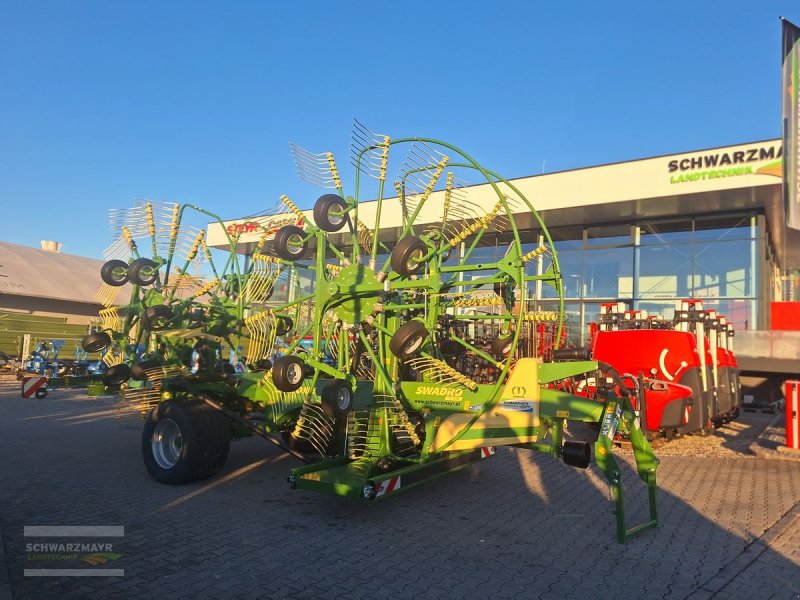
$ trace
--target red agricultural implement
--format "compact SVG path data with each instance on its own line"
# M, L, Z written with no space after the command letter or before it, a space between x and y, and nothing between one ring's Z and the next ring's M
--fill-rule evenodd
M700 300L683 300L678 302L673 321L647 315L646 311L626 310L623 302L602 305L599 322L592 329L591 351L593 359L606 363L630 379L640 377L647 383L645 405L638 408L643 425L651 433L658 432L669 438L675 433L707 432L736 417L741 400L741 390L731 341L734 328L713 310L704 310Z

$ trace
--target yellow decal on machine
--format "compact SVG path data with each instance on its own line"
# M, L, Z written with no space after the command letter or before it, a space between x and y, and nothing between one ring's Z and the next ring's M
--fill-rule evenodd
M428 406L444 408L461 409L466 402L462 400L463 398L464 389L452 387L431 385L420 385L415 388L413 393Z
M467 428L474 433L468 434L446 448L451 451L484 447L488 445L494 446L536 442L538 438L540 397L538 379L538 367L541 361L531 358L523 358L518 361L495 406L485 412L473 423L475 416L467 413L458 413L449 415L443 419L430 448L434 452ZM476 405L469 407L470 411L481 408ZM509 436L510 431L516 432Z
M445 396L449 397L458 396L463 396L463 388L444 387L440 386L420 385L414 391L414 393L421 396Z
M535 358L522 358L517 361L509 378L501 393L500 401L511 400L527 400L532 401L537 404L540 400L538 374L538 368L541 361Z

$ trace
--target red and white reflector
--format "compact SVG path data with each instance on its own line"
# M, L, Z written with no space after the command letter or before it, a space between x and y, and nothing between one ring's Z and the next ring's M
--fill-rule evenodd
M487 458L495 454L496 452L496 447L491 446L493 447L484 447L480 449L481 451L481 458Z
M401 488L401 476L398 475L385 480L381 481L375 493L375 498L388 494L397 490Z
M28 398L33 397L36 393L46 385L47 378L42 376L24 376L22 384L22 398Z

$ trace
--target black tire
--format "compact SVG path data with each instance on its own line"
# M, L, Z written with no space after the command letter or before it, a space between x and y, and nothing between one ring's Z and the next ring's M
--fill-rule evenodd
M293 321L290 317L278 316L276 322L276 335L281 336L285 335L291 331L294 325Z
M94 332L87 335L81 340L81 345L84 350L88 352L98 352L108 347L112 342L111 337L105 332L99 331L101 332Z
M313 212L315 224L324 231L329 232L336 232L343 228L347 220L347 205L344 199L335 194L324 194L316 201Z
M174 318L174 314L171 308L166 305L155 305L146 308L140 318L142 328L149 330L156 331L165 329L169 327L169 322Z
M298 389L302 386L305 376L305 364L299 357L292 355L278 356L273 363L272 371L273 381L278 390L286 392L292 392Z
M128 280L132 283L143 287L151 285L155 282L158 277L158 267L157 263L150 259L146 258L138 258L131 263L128 272Z
M35 398L38 399L42 399L46 398L48 394L48 390L46 388L42 387L35 392Z
M562 458L565 464L578 468L586 469L590 463L591 457L591 447L589 443L581 441L566 441L562 447Z
M104 283L116 287L121 286L128 282L129 276L129 266L127 262L119 260L109 260L102 265L101 270L101 278Z
M491 344L491 351L492 355L499 359L505 359L510 353L513 341L513 335L509 335L508 337L494 339Z
M102 374L102 381L105 385L110 386L120 385L131 378L131 369L127 364L121 363L110 367Z
M306 234L301 228L291 225L287 225L280 228L275 235L273 243L276 254L281 258L290 261L294 261L303 257L306 252L308 244L305 240Z
M429 333L425 325L421 321L411 320L400 326L391 338L389 346L391 352L400 359L407 359L414 355L422 346Z
M265 371L263 372L269 371L272 367L272 362L268 359L261 359L254 364L251 368L257 371Z
M424 266L424 262L416 262L415 259L420 259L427 254L428 250L424 242L419 238L412 236L407 236L399 241L395 246L391 254L391 266L393 270L402 276L407 277L423 270Z
M347 382L341 380L337 380L327 384L323 389L321 395L323 408L329 416L340 417L345 417L352 410L353 400L353 393L351 387Z
M168 400L160 404L149 413L144 426L142 438L142 454L147 471L158 482L176 485L204 479L214 475L225 464L230 446L230 429L228 421L220 412L198 400Z
M155 368L161 365L161 362L157 359L147 359L132 366L130 370L130 378L139 381L143 381L147 379L147 370Z

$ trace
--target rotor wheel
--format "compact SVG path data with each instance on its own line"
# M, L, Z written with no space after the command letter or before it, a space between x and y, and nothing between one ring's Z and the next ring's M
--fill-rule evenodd
M405 278L418 273L424 269L424 262L421 261L427 252L427 247L424 241L419 238L412 236L407 236L399 241L392 250L391 257L391 265L393 270Z
M127 364L121 363L109 367L102 376L102 380L105 385L111 386L120 385L131 378L131 369Z
M147 370L161 366L161 362L157 359L148 359L133 365L130 370L130 378L139 381L143 381L147 379Z
M280 258L289 261L295 261L301 258L305 255L308 245L305 232L299 227L292 225L287 225L280 228L276 234L273 241L275 252Z
M272 368L272 376L275 387L279 390L285 392L291 392L295 391L301 387L306 375L305 368L305 364L301 359L294 355L286 355L275 358Z
M323 406L331 416L340 417L344 417L352 410L353 400L353 394L351 386L345 381L337 380L328 384L323 388L321 397Z
M151 285L158 279L158 266L156 262L147 258L136 258L130 265L128 272L128 280L132 283L144 287Z
M144 329L156 331L165 329L169 327L169 322L173 319L174 315L172 309L166 305L160 304L147 307L142 314L141 319L141 324Z
M329 232L337 232L343 228L347 219L347 206L346 202L341 196L334 194L326 194L319 197L315 204L313 212L315 224L324 231Z
M129 281L129 266L127 262L114 259L116 260L109 260L102 265L100 274L103 282L111 286L120 287Z
M112 341L110 336L104 330L99 332L94 332L89 334L82 339L81 344L82 348L86 351L92 353L101 351L111 345Z
M285 335L291 331L294 325L293 321L290 317L282 316L278 316L276 322L276 335L281 336Z
M409 359L420 350L429 334L426 325L419 321L413 320L407 322L399 327L396 332L392 335L389 346L390 350L394 355L402 360Z

